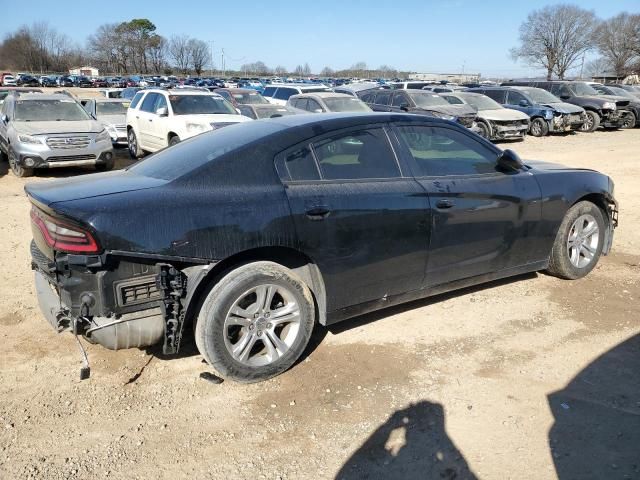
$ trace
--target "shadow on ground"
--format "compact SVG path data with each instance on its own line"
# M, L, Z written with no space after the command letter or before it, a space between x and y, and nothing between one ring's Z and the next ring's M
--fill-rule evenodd
M599 357L584 369L562 390L552 393L548 398L555 422L549 433L549 442L559 480L587 479L640 479L640 333L623 342Z
M422 401L405 409L396 411L387 422L380 426L348 460L336 475L336 480L363 480L367 479L404 480L425 479L464 480L477 478L470 469L465 459L446 433L444 413L442 405L426 401Z

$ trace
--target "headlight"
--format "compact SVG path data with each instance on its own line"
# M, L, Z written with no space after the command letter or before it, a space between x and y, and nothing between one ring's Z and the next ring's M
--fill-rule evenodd
M442 119L452 121L456 119L456 117L451 115L446 114L437 112L432 112L434 116L435 116Z
M32 144L40 145L43 144L43 139L40 137L29 135L19 135L18 138L21 143Z
M604 109L616 110L616 104L613 102L605 102L602 107Z
M208 130L207 126L201 124L195 123L186 123L186 128L188 132L193 133L199 133Z
M553 117L553 111L549 110L546 110L544 116L545 119L547 120L551 120Z
M111 141L111 137L107 131L108 130L103 130L97 134L95 138L96 144L97 142L106 141Z

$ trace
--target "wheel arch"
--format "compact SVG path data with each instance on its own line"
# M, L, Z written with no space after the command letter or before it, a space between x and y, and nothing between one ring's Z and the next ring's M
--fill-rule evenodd
M180 138L178 134L173 131L169 131L167 134L166 140L168 144L173 136Z
M609 252L612 244L613 232L615 226L614 221L611 216L610 206L612 202L612 199L607 197L606 193L588 193L575 200L571 205L571 207L582 201L587 201L597 206L601 211L606 224L604 242L603 254L607 255ZM617 219L615 221L617 224Z
M185 301L186 312L185 316L186 322L192 322L196 318L201 306L212 287L226 275L235 269L245 264L257 261L271 261L290 269L304 281L311 291L316 309L316 319L321 325L326 325L327 319L326 292L323 277L317 265L306 255L298 250L287 247L273 246L275 247L259 247L237 253L217 263L206 266L190 267L184 270L188 277L187 287L188 291Z

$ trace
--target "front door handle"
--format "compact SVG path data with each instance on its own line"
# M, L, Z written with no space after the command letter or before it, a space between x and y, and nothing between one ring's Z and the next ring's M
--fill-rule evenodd
M436 204L436 208L441 209L448 209L453 207L454 206L454 202L450 200L446 199L440 199L442 200L438 200Z
M313 207L306 211L306 215L310 220L315 221L323 220L329 216L330 212L329 207L322 205Z

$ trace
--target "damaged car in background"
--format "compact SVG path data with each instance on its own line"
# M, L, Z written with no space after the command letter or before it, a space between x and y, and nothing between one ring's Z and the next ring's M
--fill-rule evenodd
M129 100L120 98L100 98L84 99L80 100L80 102L88 113L94 118L101 123L109 134L114 145L123 146L127 146L126 112L131 102Z
M529 116L519 111L508 109L487 96L479 93L456 92L454 93L441 93L440 96L453 105L460 105L467 104L477 109L477 126L479 135L489 140L524 140L530 126Z
M320 115L295 115L238 124L200 135L157 153L127 169L70 179L29 184L24 188L31 203L32 264L39 303L44 316L57 332L72 332L82 349L81 337L114 350L160 344L165 354L177 354L186 326L194 329L197 349L220 375L242 382L255 382L278 375L293 365L303 353L316 323L325 326L357 315L420 298L505 277L542 270L567 280L585 277L611 249L618 212L612 179L596 171L523 161L512 151L502 150L458 124L426 116L389 113L328 113ZM86 357L81 378L90 374Z
M532 136L539 137L552 133L560 133L580 130L586 120L586 114L584 109L575 105L563 102L546 90L533 87L482 87L469 89L468 92L484 94L507 108L520 111L528 115L530 119L530 127L529 132Z

